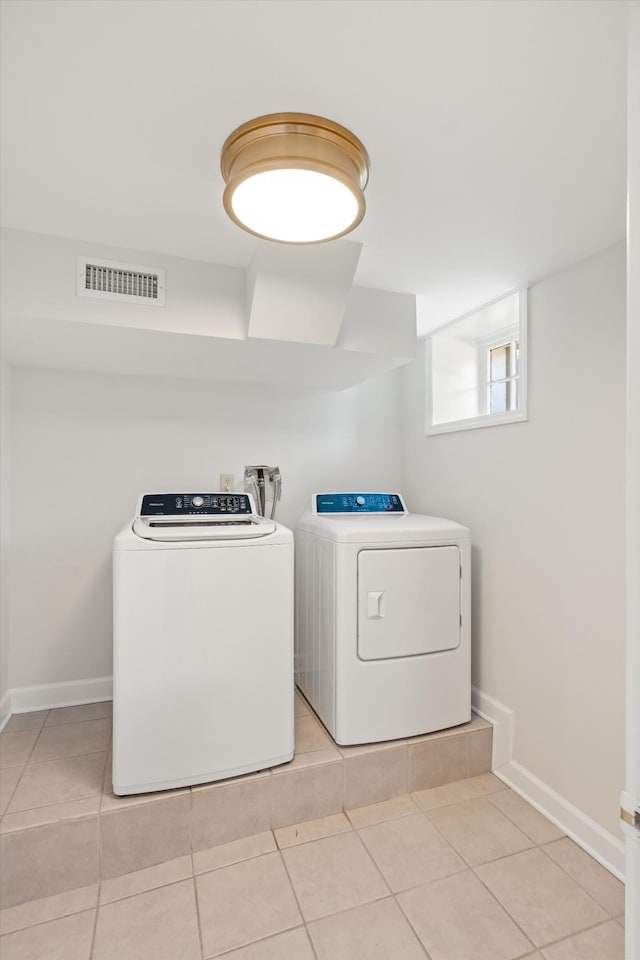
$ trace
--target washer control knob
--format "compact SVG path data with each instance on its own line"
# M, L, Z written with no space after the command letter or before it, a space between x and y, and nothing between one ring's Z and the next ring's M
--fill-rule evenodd
M202 507L204 503L204 500L202 496L193 496L191 502L193 507L198 508Z
M357 506L364 506L366 502L364 497L362 496L356 496L355 501Z

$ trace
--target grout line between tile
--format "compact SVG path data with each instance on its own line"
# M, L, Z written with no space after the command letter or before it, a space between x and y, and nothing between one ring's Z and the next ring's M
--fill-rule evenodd
M398 894L393 894L393 900L416 937L417 941L424 952L428 960L431 960L431 956L422 940L421 939L417 931L414 927L410 919L403 909L402 906L398 900Z
M104 717L97 717L80 720L73 720L62 723L52 724L46 724L46 717L41 729L47 728L48 729L53 729L72 726L83 723L92 723L101 722L107 720L112 721L112 715L108 715Z
M447 844L461 859L468 868L473 869L473 867L462 853L448 837L444 833L433 819L429 816L429 812L421 809L422 814L426 817L428 821L436 830L441 837ZM442 808L434 808L438 810Z
M5 808L3 812L0 816L0 824L7 814L8 814L11 803L21 781L23 776L26 769L26 763L23 767L14 787L9 797ZM9 768L3 768L6 769L11 769Z
M612 916L608 915L606 920L601 920L596 923L587 926L579 930L553 941L547 942L539 946L534 945L534 950L540 950L560 942L578 934L602 925L614 919ZM508 909L506 905L502 903L488 887L477 873L475 868L472 867L474 874L477 878L500 905L508 914L524 935L532 942L531 939L522 928L516 919ZM608 911L580 884L569 874L563 870L563 871L571 879L599 906L608 914ZM508 857L519 855L517 854L510 854L497 859L505 859ZM486 864L479 864L478 867L484 866ZM529 851L519 851L519 853L524 853ZM536 847L529 849L540 849ZM487 861L492 863L497 861ZM552 860L548 855L547 853L547 857Z
M421 810L440 834L468 866L472 870L490 863L494 863L499 861L537 848L537 844L522 831L523 834L531 845L520 850L494 857L477 864L470 863L465 856L445 834L440 829L437 824L430 816L430 811ZM484 795L463 801L453 801L459 803L474 802L487 799ZM442 807L432 808L435 810L442 809ZM513 825L519 830L516 824Z
M195 869L193 843L193 790L191 786L189 790L190 801L189 818L190 818L189 829L189 838L191 867L194 890L195 904L200 952L202 960L204 960L204 947L201 920L198 888Z
M25 766L29 766L33 768L35 766L40 766L51 763L56 763L65 760L75 760L81 757L105 754L105 766L103 769L103 777L106 770L106 761L110 753L109 747L106 747L99 750L93 750L78 754L63 755L63 756L48 758L44 760L29 761Z
M313 957L317 960L321 960L317 951L312 937L306 921L305 920L304 926L305 933L310 946Z
M97 886L97 900L95 908L95 913L90 946L89 955L89 960L93 960L94 950L97 930L98 918L100 907L100 897L102 883L99 878Z
M104 793L104 786L107 768L111 751L109 748L106 752L105 759L102 771L101 786L101 795L105 794Z
M29 763L35 749L39 741L41 736L44 729L44 725L40 728L25 762L25 768Z
M394 893L389 890L389 886L379 867L365 846L357 830L352 828L365 853L369 858L382 880L389 893L372 899L360 904L352 905L346 908L337 910L324 916L315 918L311 921L307 921L302 910L296 891L281 850L278 850L283 861L285 869L303 920L303 924L307 933L314 955L319 960L319 956L317 952L311 935L308 927L309 923L324 919L354 910L372 903L388 899L390 895L394 899ZM310 840L305 843L318 842ZM418 937L418 941L422 947L421 942ZM284 849L294 849L290 847ZM428 960L430 959L427 953Z
M245 944L235 946L225 950L221 953L217 953L209 957L205 957L204 960L223 960L230 957L239 950L245 950L249 948L275 940L275 938L291 931L300 929L305 930L310 941L309 933L304 923L278 931L260 939L251 941ZM311 946L314 957L318 957L313 949L313 945L311 942Z
M411 744L408 740L407 743L407 770L408 790L408 794L412 793L413 773L413 768Z
M538 847L545 855L550 860L557 866L572 880L582 889L584 893L588 896L599 906L605 911L609 919L616 919L616 915L610 913L610 912L593 893L561 864L556 861L544 848L546 846L563 839L567 839L571 840L571 838L566 835L553 841L549 841L543 845L538 845ZM596 862L589 854L585 854L588 856ZM602 870L607 870L603 866ZM601 863L597 866L602 866ZM576 841L570 841L574 843Z
M119 903L159 890L175 886L187 882L191 879L195 879L194 875L188 876L151 886L108 901L102 904L98 901L98 906L100 909L112 906L112 904ZM106 878L109 880L118 880L127 875L125 874L111 878ZM100 896L103 880L99 884L99 888L98 899ZM152 866L161 866L164 864L156 864ZM122 958L122 960L128 960L128 958ZM139 871L133 871L134 873Z
M195 868L193 860L193 852L191 855L192 879L194 892L196 915L201 960L204 960L204 945L200 909L198 886L196 881Z
M97 853L97 871L98 893L98 901L97 905L99 910L100 904L100 898L102 883L103 864L102 863L103 857L101 837L102 839L101 811L99 806L96 818L96 831Z
M93 750L77 754L68 754L48 758L44 760L38 760L32 761L29 759L25 765L33 767L42 764L67 760L75 759L86 756L92 756L97 754L106 753L108 757L110 750L108 746L98 750Z
M23 712L9 714L4 725L0 731L0 734L15 732L28 732L28 730L41 730L45 724L51 711L48 707L43 710L46 714L39 726L25 728L27 730L17 731L10 731L6 729L11 719L16 716L21 716L39 711L21 711Z
M41 733L44 728L44 723L48 716L48 712L46 717L44 718L43 723L39 730L35 740L24 764L22 770L14 788L10 796L4 811L0 817L0 821L2 821L9 811L10 805L27 768L30 758L39 740Z
M274 838L274 843L276 843L276 849L263 852L253 856L233 861L202 870L198 873L195 872L195 864L193 864L194 868L194 875L196 878L202 876L242 863L246 863L266 857L276 852L281 852ZM221 844L217 846L223 846L226 844ZM216 849L214 847L207 849ZM203 851L194 851L197 852L205 852ZM229 841L232 843L237 841Z
M422 881L397 891L391 891L391 895L395 898L403 894L428 886L433 883L459 875L469 871L466 869L459 869L440 877L436 877L431 880Z
M351 832L355 832L355 828L349 819L343 807L343 810L333 814L329 814L324 817L317 818L307 821L301 821L298 823L287 825L284 827L273 828L272 831L277 849L281 850L288 850L292 849L325 839L329 839L336 836L344 836ZM347 829L321 836L313 837L294 843L289 844L281 848L275 835L275 830L287 829L307 823L311 823L317 820L339 815L343 815L347 821Z
M539 951L554 946L574 937L598 928L610 922L615 922L614 918L608 916L607 919L584 927L574 932L552 941L546 942L535 948Z
M188 790L189 802L189 813L188 836L188 845L189 853L191 857L192 871L193 876L195 877L195 873L193 859L193 790L191 785Z
M537 842L530 835L509 813L501 809L494 801L494 797L501 796L508 792L513 793L517 796L514 791L507 787L507 789L502 791L498 791L494 794L489 794L483 797L491 803L493 807L501 813L522 833L537 847L541 847L543 844ZM523 801L542 817L554 826L555 824L529 804L525 801ZM563 837L557 837L545 842L545 844L555 842L567 836L563 833Z
M452 799L432 807L428 810L422 807L420 803L416 798L416 793L425 791L414 791L408 794L418 809L422 812L426 814L432 811L439 810L449 806L469 800L483 799L485 798L480 795L468 797L464 800L457 798ZM464 781L451 781L451 783L459 783ZM434 788L426 788L429 789L441 789L438 787ZM440 786L448 786L444 784Z
M11 803L24 774L27 769L26 765L12 793L4 813L0 817L0 823L10 814L12 815L26 813L36 810L46 809L61 804L78 802L104 796L104 791L103 786L109 754L107 750L101 775L101 786L99 791L81 796L76 796L63 800L58 800L51 803L43 803L17 810L10 810ZM76 759L76 757L71 757L67 758L57 758L56 760L42 761L41 763L50 763L57 762L61 759ZM89 816L94 814L84 814L74 818L61 818L55 822L60 822L64 819L80 819L84 816ZM81 755L82 756L92 756L103 751L96 751L96 753ZM22 829L31 829L30 825ZM40 763L30 765L32 768Z
M305 927L307 922L303 912L301 904L298 897L296 889L289 872L285 859L283 855L283 851L277 848L277 853L283 866L295 900L302 922ZM274 840L275 842L275 835Z
M375 897L373 902L385 898L389 895L394 896L393 891L373 856L368 849L361 836L359 830L356 829L354 832L364 852L371 862L381 878L384 885L388 891L388 894L383 897Z
M530 950L526 953L520 956L527 957L530 953L540 949L526 932L518 921L496 895L492 891L478 874L474 868L471 868L474 875L492 898L508 916L529 943L533 944L533 951ZM506 859L506 857L502 857L501 859ZM513 856L514 854L508 855Z
M365 823L360 826L354 825L348 810L343 811L349 822L352 830L358 831L370 827L398 820L424 812L416 803L416 809L405 812L386 818L369 823ZM410 797L410 794L401 794L384 801L380 801L380 803L386 803L404 796ZM364 805L362 807L378 805L376 803ZM362 808L352 808L351 813L355 810Z
M67 816L58 817L54 819L34 823L11 830L1 831L0 836L11 835L22 833L45 826L53 826L62 823L73 822L87 819L91 817L98 816L99 810L94 811L87 811ZM46 811L60 804L75 803L80 803L87 800L91 800L100 796L100 794L93 794L88 796L78 797L62 801L57 801L53 804L49 804L10 811L8 809L0 819L1 824L10 816L19 816L23 814L28 814L40 811Z
M51 917L26 926L15 929L1 935L0 940L1 941L8 937L18 933L44 926L70 917L85 913L95 912L90 954L88 959L91 960L93 945L93 938L95 934L95 929L97 917L97 904L93 907L84 907L70 913L66 913L58 917ZM26 903L34 901L26 901Z

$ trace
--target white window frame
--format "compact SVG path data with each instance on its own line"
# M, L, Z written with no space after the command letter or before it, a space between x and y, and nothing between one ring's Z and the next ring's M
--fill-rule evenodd
M510 345L520 341L519 330L518 326L514 325L497 332L491 336L478 341L478 351L479 373L478 379L479 389L479 407L482 415L498 416L490 413L489 409L490 401L490 387L491 383L490 356L491 351L498 347ZM505 380L515 380L515 376L507 376ZM504 411L510 413L519 411ZM520 373L516 379L520 380Z
M425 341L425 369L427 373L426 392L426 420L425 435L433 435L496 426L528 420L527 392L528 342L527 322L528 308L528 285L515 288L430 332ZM482 351L482 345L494 342L498 345L507 341L494 332L490 337L478 339L479 359L479 410L486 411L476 416L464 419L433 423L433 391L431 337L516 293L519 294L518 325L505 328L515 334L520 343L519 404L518 410L492 414L487 412L486 386L487 382L485 370L486 356Z

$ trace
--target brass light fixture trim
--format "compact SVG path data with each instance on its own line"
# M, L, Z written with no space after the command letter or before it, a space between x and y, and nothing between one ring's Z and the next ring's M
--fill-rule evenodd
M243 229L259 237L282 242L305 243L321 242L343 236L353 230L361 221L365 212L364 190L369 177L369 158L365 147L355 135L339 124L326 118L304 113L276 113L258 117L241 125L226 139L221 152L221 172L226 185L223 197L224 208L231 219ZM234 196L239 187L251 179L275 171L308 171L312 174L321 175L347 189L341 191L349 202L348 222L342 222L332 235L301 239L275 235L269 232L262 232L240 217L234 205Z

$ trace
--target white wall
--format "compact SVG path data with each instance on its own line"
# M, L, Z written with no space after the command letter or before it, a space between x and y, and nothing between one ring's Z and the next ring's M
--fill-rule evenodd
M627 556L626 689L626 768L625 793L620 804L629 814L640 808L640 488L640 1L634 0L629 6L628 77L628 153L627 315ZM640 833L635 827L624 823L627 868L625 946L627 960L632 960L640 954L640 912L637 908L640 888Z
M8 707L5 698L9 685L9 596L10 592L9 575L10 513L10 404L11 368L2 361L0 372L0 513L0 725L4 722Z
M529 422L424 437L424 367L420 360L403 369L403 484L411 509L449 517L471 527L474 555L473 683L515 712L515 760L612 834L619 838L618 800L623 781L624 719L625 387L625 249L623 243L531 287L529 305Z
M431 344L433 386L432 400L433 406L433 423L438 424L475 417L479 415L478 402L479 393L478 384L479 365L477 344L442 333L434 335Z
M371 485L398 488L400 479L400 448L398 432L399 380L394 373L341 393L150 378L109 376L13 368L12 520L13 530L10 683L11 688L110 675L111 669L111 545L114 534L132 516L138 492L193 488L216 489L220 472L234 472L240 479L245 463L278 464L283 476L283 495L277 519L291 526L305 508L314 489Z

